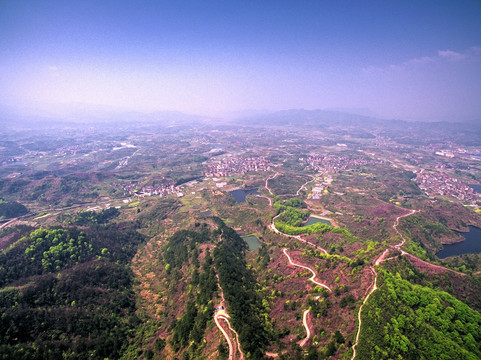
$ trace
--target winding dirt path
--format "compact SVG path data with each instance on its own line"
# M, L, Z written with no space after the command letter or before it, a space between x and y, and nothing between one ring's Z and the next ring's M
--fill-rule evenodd
M386 258L390 251L390 249L387 249L375 260L374 265L377 266L381 264L381 263L387 260Z
M408 212L397 217L393 227L396 233L400 236L401 240L398 244L391 245L377 258L373 262L374 265L369 267L374 276L374 279L370 288L359 309L358 316L358 327L354 344L353 345L353 354L350 360L354 360L357 354L356 349L359 343L360 333L362 325L362 309L372 294L378 289L377 282L378 274L374 266L381 266L383 262L396 258L398 256L388 257L391 250L396 250L401 252L401 256L405 256L423 264L429 268L452 272L462 276L466 276L466 274L438 265L432 264L421 259L405 251L401 248L407 241L401 232L397 228L401 219L414 214L419 210L409 210ZM310 245L326 254L328 253L325 249L309 242L298 235L291 235L280 232L275 226L275 219L281 214L279 214L273 218L269 228L274 232L289 237L293 238ZM315 272L309 267L293 263L288 253L286 247L282 250L287 257L290 264L307 269L314 275L308 280L331 291L327 285L320 283L315 280ZM305 310L303 314L303 322L307 335L299 344L303 347L310 338L311 332L307 323L307 317L310 310ZM274 195L268 185L268 180L278 175L278 172L272 177L266 178L266 187L270 194ZM275 358L279 354L271 353L266 353L267 356ZM298 189L297 196L302 189L309 181ZM269 205L272 206L272 199L268 197L263 196L269 200Z
M235 329L232 328L230 323L228 319L225 319L231 332L232 332L236 335L235 339L238 351L239 351L240 355L240 360L243 360L244 358L244 354L241 348L239 340L239 336Z
M214 320L217 326L220 330L225 338L228 344L229 350L229 359L234 359L234 349L233 344L230 338L230 337L224 329L219 322L219 319L222 319L228 322L227 315L224 310L216 310L214 317Z
M399 224L400 219L414 214L419 211L415 210L410 210L409 212L397 217L393 227L396 232L401 238L401 242L390 247L383 252L374 262L374 266L378 266L385 262L395 258L398 256L388 257L390 250L397 250L401 252L401 256L405 256L422 263L427 267L433 269L437 269L445 271L449 271L462 276L466 276L466 274L441 266L427 262L405 251L400 248L406 243L406 239L397 228ZM350 360L354 360L356 356L356 348L359 343L359 340L362 323L362 318L361 316L362 310L367 301L374 291L378 289L377 284L377 278L378 274L373 266L369 266L374 275L374 280L371 289L365 298L358 312L358 329L355 342L353 346L353 354Z
M273 179L279 175L279 172L276 172L275 174L267 178L265 182L265 187L269 192L271 195L275 195L274 194L268 185L268 181Z
M406 239L397 228L399 224L399 220L402 218L412 215L418 211L416 210L410 210L409 212L403 215L401 215L397 217L395 222L393 225L393 227L397 234L401 237L402 241L398 244L394 245L395 248L399 248L403 246L405 244L406 240Z
M0 224L0 229L3 229L4 227L8 227L9 225L13 223L18 219L20 218L13 218L11 219L10 220L6 222L1 225Z
M356 335L355 342L353 345L353 354L350 360L354 360L357 354L356 351L356 347L358 346L362 324L362 310L364 306L372 294L378 289L377 284L377 279L378 275L377 272L373 266L370 266L370 269L374 276L374 279L370 290L364 299L360 307L358 314L358 327ZM393 246L395 249L399 249L403 255L407 253L400 249L405 243L406 241L405 237L401 234L397 228L400 219L411 215L417 212L416 210L410 210L408 213L398 216L393 226L394 229L401 238L401 242ZM387 257L390 251L388 247L374 262L374 266L378 266L385 261L392 259Z
M315 180L314 176L313 179L310 180L305 183L297 190L296 195L297 196L299 196L300 191L308 184L311 182L315 181Z
M322 287L326 289L330 292L332 292L331 288L325 284L315 280L316 275L315 271L311 268L307 266L297 263L293 262L291 257L287 252L287 248L283 248L283 252L286 257L291 265L305 269L311 272L312 274L311 278L308 279L315 284ZM311 336L311 330L308 323L307 319L310 309L308 309L303 312L303 325L306 330L306 337L298 343L303 348L309 340ZM315 298L318 299L319 297Z
M225 307L225 300L224 296L223 291L219 283L219 279L218 274L216 274L217 280L217 285L220 291L221 299L220 303L215 309L214 316L214 320L217 326L222 333L226 340L228 344L229 350L229 360L235 360L238 351L240 355L239 359L242 360L244 359L244 353L243 353L240 345L238 333L232 328L229 321L230 317ZM222 325L220 324L219 319L224 320L227 324L230 331L230 334L226 331ZM231 334L233 333L237 336L235 337Z
M397 234L401 237L401 242L398 244L396 244L392 247L396 250L398 250L401 252L401 256L405 256L416 262L418 262L431 269L435 269L443 271L448 271L456 274L462 276L466 276L467 274L458 271L439 265L433 264L422 259L405 251L401 248L406 242L406 238L402 234L397 228L399 224L399 220L404 217L407 217L419 211L415 210L409 210L411 211L403 215L397 217L393 227ZM376 261L375 265L378 265L384 261L396 258L394 257L387 259L382 259L380 262ZM388 248L385 252L389 250Z
M272 198L268 196L264 195L256 195L259 197L267 199L269 203L269 206L272 207Z
M326 254L328 254L327 250L315 244L310 242L303 238L299 235L292 235L286 234L278 230L275 226L275 219L281 215L282 214L279 214L274 217L273 218L271 223L269 227L272 231L278 234L280 234L287 237L294 238L309 245Z
M369 291L362 304L359 310L358 315L358 330L356 336L355 342L353 345L353 354L350 360L354 360L356 356L356 348L359 343L359 340L362 323L361 313L364 306L368 300L372 293L378 289L377 284L377 273L373 267L371 265L370 270L372 271L374 275L374 279L373 284L370 291Z
M307 317L310 311L310 309L308 309L304 311L303 316L303 324L306 330L306 337L299 343L300 347L304 347L311 336L311 332L309 327L307 323Z
M290 264L294 266L303 268L311 272L312 274L311 278L308 279L315 284L324 288L331 292L332 291L330 287L322 283L315 280L316 275L315 271L311 268L307 266L293 262L290 256L287 252L287 248L285 248L284 247L283 252L286 256L287 257Z

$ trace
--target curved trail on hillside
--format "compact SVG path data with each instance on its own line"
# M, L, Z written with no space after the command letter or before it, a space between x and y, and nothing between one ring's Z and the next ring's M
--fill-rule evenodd
M356 348L359 343L360 334L362 325L362 318L361 316L363 307L366 303L371 295L378 289L377 284L377 279L378 275L377 272L373 266L369 266L370 269L374 275L373 283L370 290L364 299L359 309L358 316L358 327L354 344L353 345L353 354L350 360L354 360L356 356ZM394 245L394 248L399 249L403 246L406 241L405 237L398 231L397 227L401 218L409 216L417 212L415 210L411 210L407 213L397 217L393 227L396 232L401 238L401 243ZM385 261L392 259L393 258L386 258L390 251L388 247L374 262L374 266L378 266Z
M370 290L365 298L362 303L358 313L358 330L356 335L355 342L353 345L353 354L350 360L354 360L356 356L356 348L359 343L359 340L362 322L361 314L364 306L374 291L378 289L377 284L377 273L374 268L370 265L370 270L372 271L374 275L374 279L373 284Z
M219 320L220 319L224 319L222 320L228 321L226 317L218 312L216 311L214 318L216 325L222 333L226 340L228 344L229 350L229 359L234 359L234 353L233 344L229 336L222 326L220 325Z
M283 252L286 257L291 265L305 269L311 272L312 274L311 278L308 279L315 284L322 287L326 289L330 292L332 292L331 288L325 284L315 280L316 275L315 271L311 268L307 266L297 263L293 262L291 257L287 252L287 248L283 248ZM311 336L311 330L307 322L307 317L311 309L308 309L303 312L303 325L306 330L306 337L298 343L302 347L304 347Z
M401 215L397 217L395 222L393 225L393 227L396 232L401 238L402 241L398 244L394 245L395 248L399 248L403 246L405 244L406 240L405 238L400 232L397 228L399 224L399 220L402 218L412 215L418 211L415 210L410 210L409 212L403 215Z
M238 334L231 326L229 319L230 317L225 310L217 310L214 319L218 328L220 329L225 338L228 343L229 349L229 359L236 360L237 350L239 351L240 355L239 359L242 360L244 359L244 355L241 349L240 344L238 338ZM236 335L236 339L231 339L232 335L228 334L219 322L219 318L220 319L224 320L227 324L230 331ZM234 346L234 340L237 347Z
M240 345L238 333L232 328L229 321L230 317L225 307L225 300L224 296L223 291L219 283L219 278L216 273L217 281L217 285L220 291L221 299L219 306L217 306L214 315L214 320L217 326L222 333L226 340L228 344L229 350L229 360L236 360L237 350L239 351L240 355L239 359L242 360L244 359L244 353L243 353ZM228 334L226 330L222 326L219 321L219 319L224 320L227 324L231 334ZM236 335L235 340L232 335L233 332ZM237 347L234 344L234 340Z
M268 196L264 195L256 195L259 197L267 199L269 203L269 206L272 207L272 198Z
M415 214L419 210L410 210L408 213L398 216L392 227L401 238L401 242L394 245L390 245L390 248L386 249L374 262L374 266L378 266L387 261L397 258L397 256L387 257L391 250L396 250L401 252L401 256L406 256L418 262L420 262L432 269L437 269L454 273L461 276L466 276L466 274L438 265L433 264L425 261L416 256L405 251L401 248L407 241L401 232L397 229L400 219ZM359 310L358 317L358 330L356 336L356 340L353 346L353 354L350 360L354 360L356 356L356 348L359 343L359 339L362 323L361 312L365 304L374 291L378 289L377 284L377 278L378 274L373 266L369 266L374 275L374 280L371 289L365 298Z
M272 231L278 234L280 234L287 237L294 238L309 245L326 254L328 254L327 250L319 246L304 239L299 235L292 235L286 234L278 230L275 226L275 219L281 215L282 214L279 214L274 217L273 218L271 223L269 227Z
M287 252L287 248L285 248L284 247L283 252L286 256L287 257L290 264L294 266L303 268L311 272L312 274L311 278L308 279L315 284L324 288L331 292L332 291L331 288L323 283L321 283L315 280L316 274L313 269L307 266L300 264L294 263L291 258L289 254Z
M423 264L427 267L432 269L436 269L444 271L448 271L456 274L462 276L466 276L467 274L439 265L433 264L426 261L401 249L401 247L406 243L406 238L402 234L397 228L399 224L399 220L404 217L406 217L415 213L419 211L416 210L410 210L410 212L406 214L397 217L394 225L393 226L394 229L401 238L403 240L398 244L394 245L393 248L401 252L401 256L405 256ZM380 263L384 261L384 260L379 262ZM389 249L385 250L388 251ZM378 265L378 263L375 264Z
M394 245L390 245L374 262L374 266L369 267L374 276L374 279L370 288L360 307L358 314L358 327L354 344L353 345L353 354L350 360L354 360L356 356L356 348L359 343L360 333L362 325L362 309L372 294L378 289L377 282L378 274L374 267L380 265L384 262L396 258L396 256L392 257L387 257L391 250L397 250L401 252L401 256L406 256L424 264L429 268L438 269L455 273L462 276L466 276L466 274L439 265L431 264L401 249L402 246L406 243L406 239L397 228L399 224L400 219L415 214L419 210L409 210L408 212L397 217L393 227L394 231L401 237L401 242ZM314 244L308 242L299 235L291 235L280 232L275 226L275 219L281 214L277 214L273 219L269 227L273 232L289 237L293 238L310 245L327 254L326 250ZM301 341L302 346L304 346L310 337L310 330L307 324L307 316L310 310L305 310L303 314L303 324L306 329L307 337ZM318 283L314 280L315 274L312 269L301 265L300 267L306 268L313 273L313 275L310 280L315 283L330 290L326 285ZM272 191L268 186L268 181L271 177L266 180L266 187L270 194L274 195ZM284 253L288 258L291 264L295 266L300 266L293 263L284 248ZM272 198L265 196L261 196L268 199L270 207L272 205ZM276 357L274 353L269 353L269 356ZM297 191L299 192L306 184L305 184ZM272 178L273 178L279 174L277 172Z
M230 323L228 319L225 319L231 332L233 332L236 336L235 340L236 342L237 348L240 354L240 360L243 360L244 358L244 354L242 351L239 340L239 336L236 330L232 328Z
M327 254L327 251L323 248L319 246L309 242L301 237L300 235L292 235L286 234L278 230L275 226L275 219L282 214L279 214L272 218L271 225L270 223L269 227L273 232L292 238L294 238L309 245L326 254ZM265 182L265 186L271 195L274 195L272 191L269 187L268 184L268 180L270 180L274 178L279 175L279 172L277 172L272 176L268 177ZM269 206L273 207L273 202L272 198L269 197L264 195L259 195L259 196L267 199L269 203Z
M302 185L301 186L297 191L296 194L296 196L299 196L300 191L302 191L302 190L305 186L311 182L315 181L315 178L313 177L314 178L308 181Z
M272 191L269 187L268 185L268 181L273 179L279 175L279 172L276 172L275 174L267 178L265 182L265 187L269 192L272 195L274 195Z
M303 312L303 324L306 330L306 336L303 340L299 342L299 346L302 347L304 347L311 336L311 332L309 327L307 323L307 317L310 311L310 309L308 309Z
M271 224L269 225L269 229L275 233L292 238L305 243L317 249L326 254L328 252L323 248L315 244L311 243L304 239L299 235L292 235L286 234L278 230L275 225L275 219L281 214L279 214L272 218ZM316 274L311 268L303 265L294 263L287 252L287 248L284 248L283 251L291 265L303 268L311 272L313 274L309 280L315 284L321 286L329 291L333 291L328 286L315 280ZM306 330L306 337L298 343L303 348L311 336L311 330L308 325L307 321L307 317L309 313L310 309L306 309L303 314L303 325ZM275 195L274 194L268 185L268 181L274 178L280 174L277 171L274 175L266 179L265 186L268 191L271 195ZM273 201L270 197L263 195L259 195L259 196L267 199L269 203L269 207L273 205ZM274 358L277 358L279 355L275 353L267 352L266 356ZM314 180L314 179L307 182L298 190L297 194L308 183Z
M18 216L17 218L13 218L6 222L1 225L0 224L0 229L4 229L3 228L8 226L12 223L16 221L16 220L20 218Z

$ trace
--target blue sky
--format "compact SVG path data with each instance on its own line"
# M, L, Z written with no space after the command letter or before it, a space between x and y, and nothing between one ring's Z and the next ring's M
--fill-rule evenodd
M215 115L251 109L278 110L294 108L368 108L382 117L412 120L442 120L453 121L481 119L481 2L473 0L445 1L341 1L226 1L93 1L1 0L0 8L0 102L14 106L55 107L63 103L88 103L142 111L177 110L189 113Z

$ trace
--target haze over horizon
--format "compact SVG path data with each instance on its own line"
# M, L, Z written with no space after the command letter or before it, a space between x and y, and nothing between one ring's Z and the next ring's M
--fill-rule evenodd
M15 108L61 108L62 104L83 103L144 112L166 110L203 115L216 115L253 109L273 111L297 108L313 109L352 108L369 109L381 117L417 121L481 121L481 3L475 0L449 1L366 1L361 3L316 1L208 2L182 1L171 2L145 1L140 4L127 1L24 1L5 0L0 3L0 102Z

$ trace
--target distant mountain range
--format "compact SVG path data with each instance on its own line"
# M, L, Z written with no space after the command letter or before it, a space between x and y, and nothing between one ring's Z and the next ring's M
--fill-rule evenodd
M237 122L247 125L266 125L283 126L287 125L300 126L335 126L339 125L344 126L364 126L368 123L370 124L377 123L380 125L383 121L370 116L366 116L362 115L330 110L315 110L291 109L275 112L251 116L235 120Z
M331 127L338 126L372 128L388 126L391 128L430 129L441 128L445 129L460 130L460 123L452 122L413 122L396 119L390 120L382 119L372 116L333 110L315 110L291 109L286 110L250 116L233 120L235 123L247 125L256 125L287 126L285 125L300 126ZM475 121L463 124L469 126L481 126L481 121Z
M328 110L314 110L292 109L272 113L255 115L233 120L231 123L242 126L255 126L262 127L269 126L292 127L304 129L319 130L338 135L348 135L353 138L373 138L377 136L386 137L402 144L419 145L426 145L446 141L452 141L463 145L475 146L481 143L481 122L474 121L470 123L428 122L412 122L401 120L391 120L381 119L371 116Z
M186 114L175 111L158 111L149 113L145 113L133 111L123 111L103 106L79 104L73 104L56 107L54 111L49 111L44 108L23 110L18 110L12 107L4 106L0 106L0 121L7 126L14 128L19 126L37 128L64 126L75 124L98 125L108 125L122 123L153 123L167 125L171 125L181 123L193 123L203 121L204 117Z
M294 109L271 112L264 110L251 110L243 112L230 113L229 116L216 118L187 114L176 111L159 111L147 113L132 111L124 111L105 106L74 103L54 107L55 111L43 107L20 110L10 106L0 105L0 122L11 128L22 126L36 128L44 127L49 128L63 125L82 124L95 125L111 125L115 123L141 123L165 125L195 124L208 123L213 126L223 124L249 126L291 126L321 129L329 129L340 127L347 129L360 129L379 132L383 129L391 131L429 132L473 133L481 133L481 121L474 121L460 125L460 123L438 122L412 122L400 120L388 120L369 115L371 112L366 109L358 109L364 114L335 110L314 110Z

